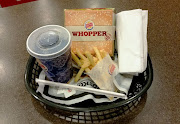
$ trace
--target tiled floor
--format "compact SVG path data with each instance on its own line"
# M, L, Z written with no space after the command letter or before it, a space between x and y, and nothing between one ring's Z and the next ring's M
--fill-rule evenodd
M133 118L121 120L117 120L113 123L117 124L121 123L126 124L180 124L180 91L179 93L180 85L180 36L179 38L180 30L180 14L179 9L180 7L179 0L168 1L154 0L135 0L137 1L115 0L108 1L100 0L91 0L87 1L81 0L41 0L33 2L27 3L0 9L0 83L0 124L30 124L36 124L57 124L68 123L63 120L58 118L45 110L27 91L24 84L24 73L29 55L26 49L26 41L29 34L38 27L49 24L64 25L64 9L71 8L85 8L96 7L100 8L105 7L112 7L116 9L116 12L133 9L140 8L149 10L148 29L148 48L151 58L154 70L154 79L152 85L148 91L146 100L140 106L140 111L132 116Z

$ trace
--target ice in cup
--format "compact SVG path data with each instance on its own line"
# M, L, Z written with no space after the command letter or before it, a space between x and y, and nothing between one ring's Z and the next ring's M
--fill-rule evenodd
M52 81L64 83L67 83L70 79L72 76L72 69L71 50L71 37L69 31L65 28L61 26L55 25L48 25L39 28L33 31L29 36L26 43L27 50L31 56L35 57L41 67L45 72L48 79Z

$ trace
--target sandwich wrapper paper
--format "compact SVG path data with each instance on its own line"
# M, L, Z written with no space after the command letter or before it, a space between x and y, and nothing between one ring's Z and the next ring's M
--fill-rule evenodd
M119 72L122 73L136 75L139 73L141 73L146 69L147 65L147 28L148 12L147 10L135 9L136 10L123 11L116 14L116 36L117 40L118 58Z
M62 90L62 89L57 87L53 87L49 86L47 93L46 91L45 93L46 89L44 84L39 84L39 86L37 90L35 91L41 94L43 98L47 99L48 100L53 102L67 105L71 105L82 102L86 100L92 99L90 100L92 100L96 103L112 102L118 99L119 98L114 98L113 100L109 100L105 95L103 98L102 94L100 97L100 95L85 93L81 91L76 90L74 94L74 91L72 92L64 92L67 90L72 90L70 89L66 89ZM76 83L75 84L72 80L70 83L72 85L84 86L85 87L94 88L98 89L98 87L89 77L85 77L81 79ZM40 74L39 79L45 80L45 74L43 70ZM69 95L68 99L63 99L65 98L65 94L69 94ZM72 95L78 95L75 97L71 97L69 96L74 96Z

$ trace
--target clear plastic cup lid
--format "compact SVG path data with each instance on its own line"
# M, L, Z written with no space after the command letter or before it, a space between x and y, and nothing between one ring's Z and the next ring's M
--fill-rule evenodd
M48 25L39 28L33 31L29 36L26 43L27 51L28 51L30 55L34 56L35 58L44 59L51 59L59 56L63 54L70 48L71 44L71 37L69 31L65 28L61 26L55 25Z

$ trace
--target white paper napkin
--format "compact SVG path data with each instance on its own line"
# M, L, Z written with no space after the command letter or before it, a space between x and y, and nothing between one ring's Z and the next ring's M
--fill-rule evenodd
M117 14L116 15L116 34L117 40L118 56L119 73L124 73L135 74L143 72L146 69L147 65L147 23L148 11L146 10L137 9L135 10L123 11Z

